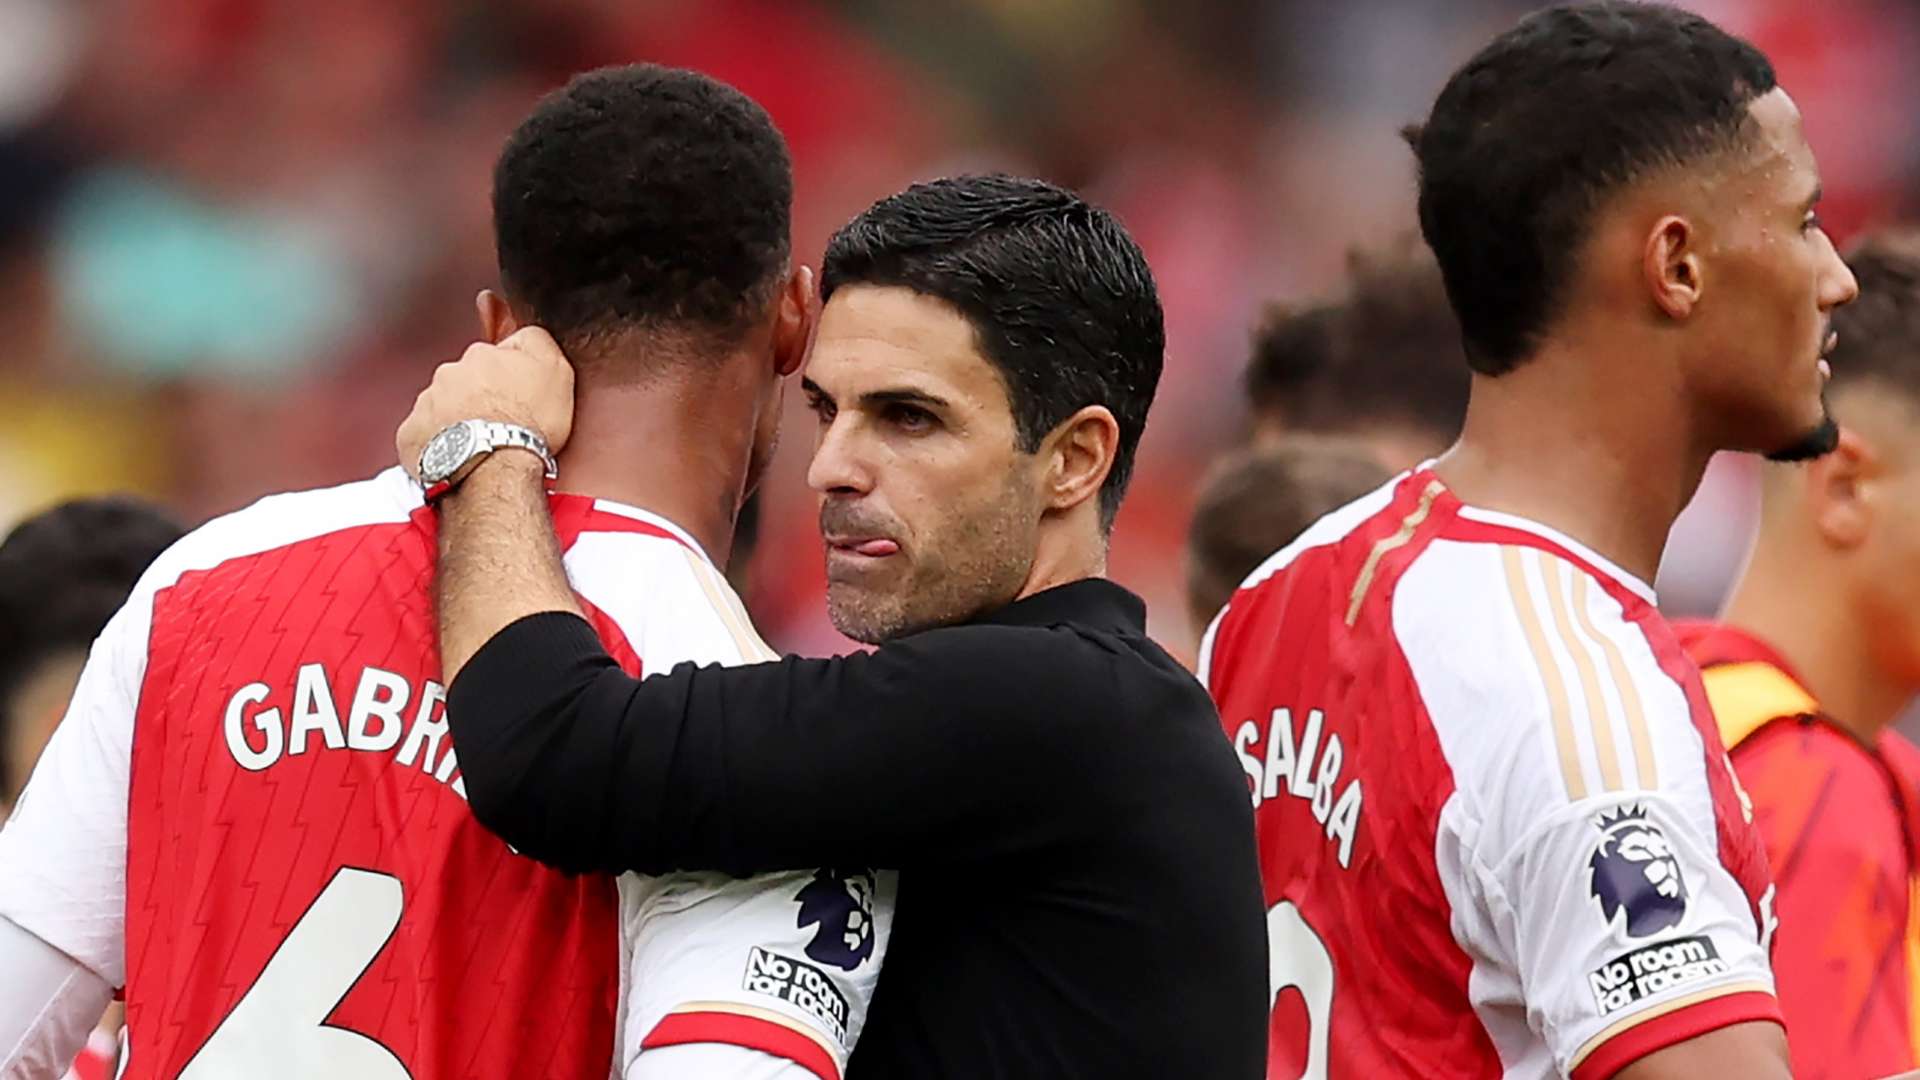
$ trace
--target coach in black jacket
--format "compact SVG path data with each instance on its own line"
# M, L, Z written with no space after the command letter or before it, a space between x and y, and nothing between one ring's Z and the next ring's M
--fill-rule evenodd
M536 457L496 452L441 501L440 623L453 738L475 815L523 853L571 871L724 870L738 875L818 866L899 868L902 886L885 968L849 1077L1261 1077L1269 1005L1263 908L1246 783L1204 690L1145 634L1141 600L1104 579L1106 543L1163 361L1162 313L1143 255L1112 216L1049 184L1001 177L936 181L880 202L838 233L826 253L821 324L803 388L821 425L808 480L820 495L832 617L848 636L883 645L870 655L693 669L637 681L621 673L575 608L551 536ZM438 374L400 440L471 417L538 425L540 410L510 404L561 395L528 364L523 387L454 366Z

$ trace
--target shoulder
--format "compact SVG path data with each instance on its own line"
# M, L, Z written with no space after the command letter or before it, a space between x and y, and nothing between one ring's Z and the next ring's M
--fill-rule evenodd
M1350 537L1362 531L1369 522L1389 513L1402 493L1400 489L1408 477L1403 475L1335 510L1318 520L1294 540L1277 551L1256 568L1241 585L1241 589L1254 589L1294 565L1303 555L1337 546Z
M1319 519L1299 536L1267 558L1239 586L1202 634L1197 665L1200 679L1211 686L1223 667L1233 668L1232 656L1248 648L1263 650L1278 622L1291 613L1298 615L1305 605L1300 603L1296 584L1303 578L1324 577L1328 588L1342 576L1342 554L1359 550L1384 526L1378 523L1397 519L1396 506L1408 496L1404 489L1410 474L1404 474Z
M1519 800L1521 813L1539 812L1614 792L1664 789L1707 804L1701 720L1683 677L1690 668L1649 602L1566 553L1536 545L1438 539L1421 552L1398 581L1391 602L1391 632L1459 785L1489 800Z
M171 584L187 573L351 529L388 524L405 524L422 505L418 490L398 467L369 478L333 487L269 495L244 508L210 520L183 537L157 559L140 585L151 590Z
M577 594L626 638L647 671L665 671L682 662L736 664L777 658L762 640L729 582L687 535L658 517L607 502L581 499L556 506L556 525L564 545L563 565ZM604 639L608 628L599 626Z

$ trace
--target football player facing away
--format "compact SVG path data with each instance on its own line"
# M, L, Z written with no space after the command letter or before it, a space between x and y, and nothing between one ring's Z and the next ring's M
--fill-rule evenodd
M850 868L736 880L717 875L566 876L519 855L473 820L449 736L430 592L437 530L420 488L397 467L368 481L270 498L196 530L161 557L96 642L69 711L0 843L0 1049L16 1045L31 1077L70 1054L114 987L125 987L129 1051L123 1076L332 1078L703 1077L837 1079L863 1020L890 926L893 879ZM722 574L736 514L772 452L784 382L801 364L814 308L812 272L790 265L791 170L785 142L761 108L734 90L696 73L643 65L587 73L545 99L509 140L494 174L495 228L505 295L480 295L482 332L497 343L535 319L568 346L579 394L552 515L570 581L611 654L636 675L686 662L736 664L770 657ZM489 450L546 456L537 437L480 423L434 449L440 473Z
M1764 852L1724 754L1696 670L1657 611L1651 581L1668 531L1714 451L1742 448L1797 459L1834 445L1822 393L1830 315L1856 288L1814 215L1820 180L1795 106L1761 53L1697 16L1668 7L1603 1L1534 13L1454 74L1411 139L1420 165L1420 218L1460 321L1474 381L1462 438L1446 455L1334 513L1264 563L1232 598L1203 649L1202 668L1247 773L1259 823L1276 996L1270 1076L1787 1077L1787 1047L1768 959L1772 897Z
M1763 477L1761 522L1756 547L1719 623L1681 623L1676 630L1697 664L1732 762L1751 801L1778 890L1774 966L1797 1078L1882 1076L1916 1064L1914 1010L1919 972L1909 948L1920 819L1920 750L1891 727L1920 690L1920 450L1920 233L1871 235L1848 253L1861 299L1837 313L1830 400L1842 430L1836 451L1804 466L1769 465Z

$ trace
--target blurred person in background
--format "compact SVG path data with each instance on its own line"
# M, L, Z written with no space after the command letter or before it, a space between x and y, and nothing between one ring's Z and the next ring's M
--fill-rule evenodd
M1273 553L1283 548L1319 518L1385 482L1392 474L1362 442L1295 436L1234 452L1216 463L1204 481L1190 524L1185 555L1188 611L1196 638L1226 603L1239 584Z
M1262 443L1294 434L1346 436L1366 443L1385 467L1397 473L1438 455L1458 436L1465 413L1470 380L1456 320L1448 302L1438 266L1418 237L1408 237L1378 250L1357 249L1349 255L1345 291L1338 299L1300 308L1271 307L1258 328L1245 382L1254 418L1254 442Z
M1277 996L1272 1057L1275 1075L1433 1076L1592 1080L1791 1075L1769 960L1773 895L1763 844L1744 806L1701 687L1649 585L1669 531L1714 452L1736 448L1799 461L1832 449L1836 433L1822 396L1833 311L1853 298L1856 284L1814 215L1822 181L1797 108L1758 48L1677 7L1601 0L1532 13L1459 67L1409 138L1418 161L1421 229L1439 261L1473 375L1464 432L1441 459L1325 518L1249 579L1210 630L1201 667L1254 788Z
M91 644L151 562L184 533L181 527L161 509L135 498L111 496L72 501L53 507L17 525L0 544L0 818L2 822L65 711ZM118 1047L119 1009L110 1007L74 1062L69 1080L103 1080L112 1074ZM7 1058L0 1055L0 1073L5 1073Z
M1766 465L1758 540L1720 620L1677 625L1689 653L1703 670L1703 683L1763 838L1778 889L1774 968L1797 1076L1807 1080L1877 1077L1915 1065L1917 963L1914 900L1920 840L1920 750L1889 727L1920 691L1920 231L1870 234L1848 252L1861 298L1835 313L1829 400L1841 428L1835 452L1801 466Z
M755 880L563 876L513 852L474 821L448 731L429 595L436 529L419 487L397 468L365 481L269 498L194 530L156 561L96 641L66 715L0 844L0 1076L54 1076L117 985L126 989L129 1077L601 1077L834 1077L859 1031L890 927L890 883L853 869ZM573 350L580 388L564 492L550 496L573 584L594 610L595 629L633 670L768 657L720 573L737 511L773 452L784 379L799 367L812 325L813 275L791 263L792 174L784 140L762 109L737 91L695 72L639 64L587 73L542 100L500 151L493 173L494 230L502 291L479 294L480 331L496 343L537 318ZM533 434L482 424L465 430L467 452L496 448L556 467Z
M154 558L183 534L183 529L163 510L137 498L110 496L72 501L51 508L18 524L0 544L0 821L4 819L67 706L90 645Z

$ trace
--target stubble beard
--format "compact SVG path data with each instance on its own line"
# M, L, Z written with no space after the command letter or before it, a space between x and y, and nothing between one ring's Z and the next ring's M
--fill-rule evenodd
M829 617L840 634L864 644L876 645L923 631L970 621L1012 601L1026 579L1035 555L1034 519L1011 486L988 514L957 513L949 525L923 537L910 555L906 550L894 558L913 558L901 577L881 588L829 580L827 598Z

